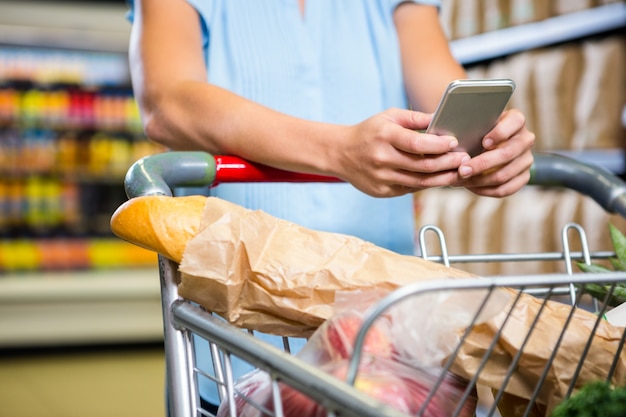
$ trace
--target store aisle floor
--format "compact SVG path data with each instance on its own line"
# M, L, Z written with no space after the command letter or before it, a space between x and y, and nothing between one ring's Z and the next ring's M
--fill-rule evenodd
M73 348L48 350L0 351L0 417L149 417L164 417L164 353L161 345L108 347L80 349Z

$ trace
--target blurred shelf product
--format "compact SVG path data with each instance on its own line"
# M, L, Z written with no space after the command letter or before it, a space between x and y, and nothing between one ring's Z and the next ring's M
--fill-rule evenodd
M111 214L126 198L123 186L123 178L128 168L137 160L147 155L163 151L163 147L148 141L143 134L138 110L128 81L126 58L119 54L105 54L86 51L51 50L18 47L0 47L0 233L2 252L0 256L0 271L40 269L44 271L73 268L100 267L97 261L106 247L115 247L115 255L125 267L144 266L144 258L131 247L111 235L109 224ZM116 262L109 260L109 266L116 267ZM58 264L51 268L49 260Z
M110 52L126 54L131 27L125 16L128 8L124 2L113 3L95 2L32 1L8 0L3 0L0 4L0 43L25 47L41 47L82 50L92 52Z
M71 238L59 237L37 238L21 238L0 240L0 281L10 274L21 273L32 273L40 271L48 276L54 272L65 273L69 271L109 270L115 272L121 269L134 270L140 268L148 268L157 266L157 255L153 252L144 249L116 238L108 237Z
M109 225L111 214L126 198L122 182L127 169L136 159L164 150L145 138L132 92L126 53L131 25L125 20L126 4L11 1L2 1L0 5L0 348L155 342L162 339L161 307L156 254L125 242L112 235Z
M94 86L98 87L107 86L130 86L130 77L126 55L120 53L77 50L58 48L47 48L40 46L26 46L4 45L0 41L0 80L7 81L21 82L25 85L38 86L53 86L57 84L61 86Z
M613 3L551 17L541 20L479 33L463 38L458 38L451 41L451 45L454 56L462 63L466 65L497 58L515 53L558 44L564 42L591 36L608 32L626 27L626 3L622 2Z

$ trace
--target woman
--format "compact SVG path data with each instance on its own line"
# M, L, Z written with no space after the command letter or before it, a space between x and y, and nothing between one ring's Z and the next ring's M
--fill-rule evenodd
M133 25L130 46L130 60L133 85L147 137L173 149L204 150L214 154L231 154L282 169L335 176L344 180L346 184L234 184L217 186L215 195L251 208L262 210L310 228L350 234L401 253L413 253L413 231L412 193L429 187L462 186L481 196L504 197L517 191L528 182L534 135L526 129L523 114L514 110L504 112L495 128L482 141L487 151L473 158L462 152L448 152L458 144L454 137L418 133L427 126L447 83L467 76L452 55L438 19L439 1L360 0L135 0L131 14Z

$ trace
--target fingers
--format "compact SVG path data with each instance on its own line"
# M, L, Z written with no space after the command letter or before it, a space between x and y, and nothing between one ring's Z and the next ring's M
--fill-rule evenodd
M512 194L528 183L530 176L529 170L533 162L533 157L531 152L535 139L534 134L526 129L524 115L515 109L504 112L495 128L487 134L483 143L487 151L463 163L459 168L459 174L463 179L462 185L471 191L479 195L501 197Z
M466 179L470 178L475 179L482 177L482 181L487 181L487 178L491 178L495 181L499 180L505 182L508 178L504 177L494 177L493 172L498 172L503 176L508 172L512 171L512 169L503 169L509 165L514 166L521 166L521 170L525 169L527 163L532 156L529 149L526 148L523 143L516 143L512 141L504 146L499 147L475 157L470 160L463 163L459 168L459 174ZM517 173L512 172L513 175Z
M458 140L452 136L439 136L431 134L421 133L406 130L402 134L397 136L391 144L394 147L399 150L410 154L419 155L442 155L452 150L458 146Z
M441 136L418 132L411 130L398 127L398 132L391 137L390 145L399 150L410 154L421 155L442 155L452 150L458 146L458 140L452 136Z
M376 197L386 197L400 195L433 187L449 186L462 180L458 173L458 167L465 159L469 159L469 155L459 152L447 152L441 155L417 155L393 150L390 156L376 160L370 159L361 166L362 170L358 172L352 170L353 175L350 182L362 191Z
M519 158L523 155L530 152L534 144L535 139L535 135L525 127L525 120L522 114L518 111L512 110L503 115L495 128L486 135L484 142L491 145L487 151L464 163L459 169L460 175L464 178L472 178L500 168ZM528 162L532 163L532 155L527 155L523 160L522 166L525 166ZM509 178L499 178L504 182Z
M530 178L530 168L534 160L531 152L527 151L509 162L497 168L487 171L479 175L474 176L469 179L464 179L462 185L469 190L479 195L495 197L502 197L510 195L514 193L527 184ZM459 172L463 171L460 167Z
M369 181L360 185L357 183L352 183L362 191L374 197L392 197L420 191L428 188L448 186L459 181L460 179L456 170L449 170L447 171L437 172L430 174L426 174L396 171L392 180L384 181Z
M399 185L416 190L422 190L427 188L449 186L458 182L460 179L456 170L449 170L447 171L438 171L427 174L417 174L409 172L401 173L403 172L398 172L394 182Z
M502 113L495 127L485 135L483 142L483 147L487 150L493 149L500 144L507 141L525 128L525 116L519 110L513 109Z
M432 114L400 109L391 109L383 113L383 117L392 122L386 125L387 132L382 133L384 136L388 136L390 145L404 152L420 155L436 155L443 154L453 149L458 146L458 142L456 138L452 136L441 136L419 132L428 127L433 115Z
M441 140L436 138L431 141L430 135L424 135L427 137L418 139L418 147L419 153L402 151L396 147L385 148L377 161L371 164L381 168L378 174L378 180L396 183L407 186L421 188L425 185L437 186L444 185L450 185L450 182L435 182L422 183L422 174L434 174L449 171L453 172L446 178L453 178L455 182L461 180L458 174L459 166L470 159L469 155L463 152L449 152L449 145L442 148L446 149L442 154L434 151L441 149Z
M400 195L433 187L449 186L462 180L458 173L458 167L461 163L463 158L470 158L459 152L450 152L440 156L422 156L407 154L400 158L400 162L396 161L392 164L388 163L384 166L380 166L376 169L366 169L363 174L352 178L352 183L363 191L376 197L386 197Z
M493 197L502 198L513 194L523 187L528 184L530 177L529 171L526 171L521 174L513 178L509 181L503 184L500 184L496 186L483 186L473 187L470 185L466 184L465 188L477 195L489 197Z
M434 114L430 113L426 113L396 108L391 108L381 114L394 124L402 126L406 129L417 130L423 130L427 128Z

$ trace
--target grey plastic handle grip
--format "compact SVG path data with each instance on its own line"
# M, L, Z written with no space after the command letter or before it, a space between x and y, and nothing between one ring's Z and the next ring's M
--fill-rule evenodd
M173 196L173 188L187 186L211 186L216 180L216 166L214 157L206 152L194 151L185 152L168 152L151 155L143 158L134 163L127 172L124 183L127 196L131 198L140 196L157 195Z
M157 154L140 159L128 170L125 180L125 187L128 198L149 195L173 195L172 190L177 187L194 186L210 186L218 181L218 168L213 155L199 151L186 151L182 152L168 152ZM529 185L569 188L592 198L609 213L616 213L626 218L626 182L613 174L598 167L581 162L569 157L547 153L535 153ZM299 181L294 174L294 181Z
M616 213L626 218L626 182L617 176L599 167L581 162L571 158L556 154L544 153L535 153L529 184L543 186L568 188L590 197L609 213Z

